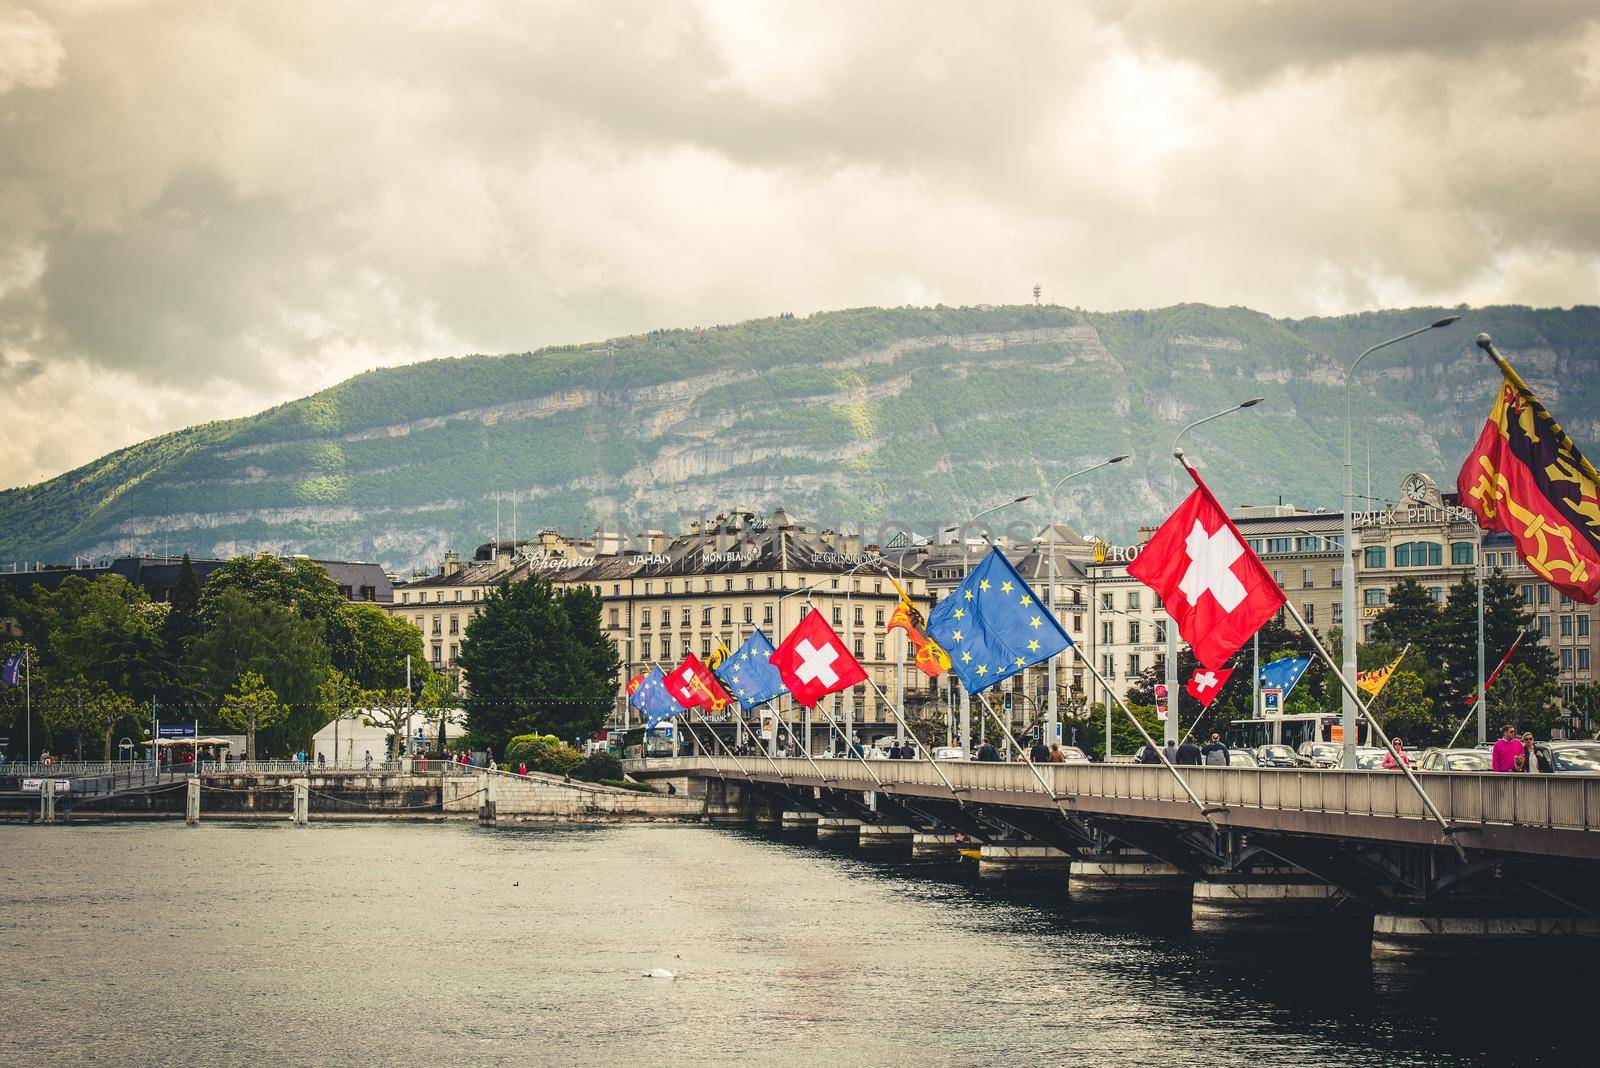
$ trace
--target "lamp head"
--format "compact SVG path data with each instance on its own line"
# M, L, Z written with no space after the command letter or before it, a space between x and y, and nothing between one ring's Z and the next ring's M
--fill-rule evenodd
M1031 499L1032 495L1030 494L1025 494L1014 499L1011 503L1014 504L1026 502Z
M1120 454L1110 458L1106 463L1113 464L1118 463L1129 459L1131 454Z
M1459 321L1462 317L1459 315L1452 315L1441 319L1431 324L1430 328L1436 329L1451 325Z
M1244 409L1253 407L1264 401L1265 397L1254 397L1240 403L1238 407Z

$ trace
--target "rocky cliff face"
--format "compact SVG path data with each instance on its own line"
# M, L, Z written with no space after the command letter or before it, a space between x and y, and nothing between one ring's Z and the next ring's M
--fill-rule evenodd
M1437 308L1291 322L1236 308L1183 307L1101 315L1061 308L867 309L649 335L519 355L442 360L372 373L253 418L190 429L127 449L46 483L0 494L0 559L48 559L168 550L218 556L262 548L378 560L395 567L432 564L448 548L467 548L494 535L497 496L502 534L546 528L665 527L737 506L785 507L804 520L853 530L936 529L1006 496L1034 492L1041 500L1011 513L1025 525L1044 519L1043 486L1078 466L1123 451L1135 458L1065 490L1056 513L1079 528L1122 537L1164 513L1171 483L1170 442L1183 424L1257 394L1266 404L1201 428L1184 441L1226 502L1337 507L1342 443L1343 367L1361 348L1442 314ZM1369 435L1375 494L1390 494L1403 473L1422 469L1447 486L1484 417L1495 375L1471 339L1488 329L1583 444L1600 436L1600 311L1470 310L1458 326L1426 334L1364 367L1357 391L1357 464L1364 489Z

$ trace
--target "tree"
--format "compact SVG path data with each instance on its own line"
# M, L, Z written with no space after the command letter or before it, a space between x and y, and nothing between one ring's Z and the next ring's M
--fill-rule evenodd
M1420 674L1400 667L1389 678L1376 698L1369 698L1369 705L1387 735L1402 737L1410 743L1447 742L1456 725L1448 723L1448 710L1441 716L1435 711L1438 706L1428 698L1424 679Z
M36 625L42 636L41 662L58 678L80 679L144 702L155 693L162 678L165 659L156 624L156 616L144 591L116 574L87 579L75 576L66 579L56 590L36 593Z
M1441 618L1435 652L1442 672L1439 686L1431 696L1438 702L1456 708L1465 697L1475 693L1477 664L1476 582L1470 575L1451 588ZM1523 602L1513 581L1496 574L1485 581L1484 640L1486 677L1521 633L1534 630L1534 616ZM1508 665L1525 667L1533 678L1554 687L1557 665L1552 650L1531 636L1520 644ZM1505 680L1504 673L1489 694L1490 714L1496 716L1497 694Z
M200 603L201 585L187 552L182 558L178 574L171 592L169 611L161 629L161 634L169 659L175 663L184 662L188 657L192 644L201 631Z
M1549 737L1550 730L1560 717L1556 699L1556 686L1552 677L1540 674L1533 669L1517 662L1514 658L1501 674L1490 694L1491 735L1495 734L1492 723L1510 723L1519 730L1531 731L1538 737Z
M236 684L224 699L219 713L225 721L246 731L247 741L247 760L258 760L257 732L288 717L288 709L259 674L247 670L239 678Z
M1393 647L1395 655L1408 641L1420 649L1429 649L1434 645L1441 618L1441 607L1420 583L1409 577L1401 580L1389 591L1386 604L1374 619L1368 638L1370 643Z
M422 636L416 627L401 617L395 616L373 605L349 604L341 608L344 630L350 640L349 665L343 669L358 687L370 689L392 689L405 687L407 679L407 657L411 657L413 677L419 677L429 670L424 663Z
M615 649L600 627L600 600L588 587L557 593L546 578L533 577L514 585L502 584L487 595L480 613L469 622L458 661L469 681L469 692L464 703L470 731L501 751L511 737L523 734L548 734L571 740L591 733L602 724L612 705L618 662Z
M309 560L277 558L268 554L233 558L211 572L202 589L200 612L203 623L208 627L216 624L222 599L231 591L239 592L255 603L276 605L318 626L333 665L349 674L353 671L354 641L349 631L350 621L343 611L348 604L322 565Z
M102 682L88 680L80 676L72 676L62 683L48 686L41 707L42 718L52 731L67 730L92 734L103 741L103 760L110 761L113 735L117 724L125 718L136 718L139 714L138 705L126 694L113 691Z
M344 674L335 669L329 671L319 685L317 693L318 718L320 722L318 729L336 720L348 719L354 711L361 707L362 691ZM336 750L335 761L340 758Z
M246 672L257 674L285 704L286 713L267 737L268 748L275 751L306 747L320 725L319 687L329 668L329 657L319 626L272 602L257 603L239 588L225 589L211 604L211 624L194 645L193 659L210 693L220 699Z
M412 711L409 692L403 688L364 690L361 694L361 706L363 710L363 719L368 725L386 728L390 734L388 748L390 760L398 759L401 742L409 728Z

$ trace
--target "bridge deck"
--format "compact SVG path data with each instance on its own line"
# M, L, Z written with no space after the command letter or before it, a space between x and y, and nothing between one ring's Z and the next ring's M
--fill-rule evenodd
M631 765L633 775L687 774L859 792L881 789L890 796L919 797L1082 814L1199 824L1205 820L1164 767L1118 764L1037 766L1056 798L1050 798L1028 765L940 761L937 770L926 761L871 761L871 773L857 760L742 757L743 773L726 756L650 760L648 768ZM1445 846L1449 843L1403 775L1394 772L1186 767L1182 773L1219 825L1235 829ZM1418 773L1424 787L1464 846L1488 851L1600 860L1600 776L1473 773ZM944 784L939 773L949 778L955 792Z

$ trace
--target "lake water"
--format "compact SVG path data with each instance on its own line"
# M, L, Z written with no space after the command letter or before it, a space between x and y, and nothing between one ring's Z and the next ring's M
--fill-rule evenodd
M1370 965L1365 939L1346 931L1307 938L1246 926L1222 935L1191 933L1184 904L1135 909L1070 903L1062 891L992 889L958 866L894 860L703 826L481 827L467 823L205 824L195 830L171 823L0 828L0 1064L683 1064L706 1063L925 1065L1045 1064L1288 1065L1596 1063L1592 974L1567 965L1423 968ZM655 965L680 973L675 982L640 978Z

